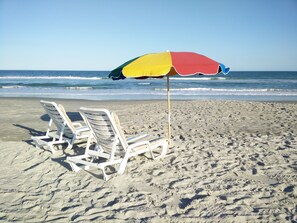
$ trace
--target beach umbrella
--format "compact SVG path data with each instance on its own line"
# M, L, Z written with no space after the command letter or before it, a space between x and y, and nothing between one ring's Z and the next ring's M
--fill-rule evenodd
M198 75L215 75L221 72L225 74L229 73L229 68L225 67L224 65L213 60L203 55L192 52L168 52L153 53L140 56L128 61L111 71L108 77L114 80L119 80L127 78L145 79L148 78L161 78L165 76L167 77L167 92L168 114L168 143L170 143L170 130L171 126L170 121L170 86L169 77L175 75L185 76Z

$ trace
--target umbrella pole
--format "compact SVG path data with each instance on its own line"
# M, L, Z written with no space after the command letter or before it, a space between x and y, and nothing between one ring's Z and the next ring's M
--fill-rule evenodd
M170 86L169 79L169 75L167 75L167 97L168 113L168 143L170 146L170 139L171 133L170 129L171 131L170 116Z

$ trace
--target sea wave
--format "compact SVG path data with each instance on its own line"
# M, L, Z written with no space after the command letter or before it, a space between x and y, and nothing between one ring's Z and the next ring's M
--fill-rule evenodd
M124 93L120 92L105 92L79 93L66 93L62 94L59 92L38 92L38 94L35 92L22 92L22 94L20 95L19 93L15 92L4 92L3 95L12 95L24 96L28 95L33 96L37 96L37 97L42 95L45 96L47 95L52 96L58 96L62 97L73 96L116 96L135 95L141 95L139 96L148 95L155 95L166 96L166 93L160 92L149 92L144 94L143 92L128 92Z
M13 86L0 86L0 88L7 89L20 88L24 88L24 86L15 85Z
M73 87L66 87L66 89L73 90L91 90L94 88L90 87L80 87L77 86Z
M187 77L170 77L170 80L174 80L189 81L201 81L216 80L225 80L229 78L224 77L189 77L191 78Z
M99 97L98 99L102 97L112 97L119 98L117 97L123 98L131 96L136 96L140 98L144 97L155 96L161 96L165 97L167 95L166 92L108 92L95 92L97 91L91 92L87 91L84 94L83 91L76 92L46 92L5 92L1 93L1 96L14 96L23 97L30 96L37 97L46 96L50 97L69 98L76 98L76 96L82 96L87 99L90 97ZM275 96L277 97L282 96L297 97L297 92L255 92L251 91L241 92L214 92L216 91L201 92L195 91L197 92L171 92L171 96L184 97L190 96L194 97L207 96L222 96L220 97L229 96L271 96Z
M169 90L173 92L176 91L212 91L229 92L266 92L296 92L297 94L297 89L267 89L269 88L261 89L233 89L215 88L173 88ZM155 91L167 91L167 88L155 88Z

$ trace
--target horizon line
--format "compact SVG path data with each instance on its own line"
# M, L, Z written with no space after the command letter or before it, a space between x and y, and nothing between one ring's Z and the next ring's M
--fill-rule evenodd
M87 70L80 70L62 69L29 69L0 69L0 71L76 71L80 72L82 71L87 72L91 71L92 72L110 72L114 69L110 70L91 70L93 69ZM297 70L232 70L231 68L230 72L297 72Z

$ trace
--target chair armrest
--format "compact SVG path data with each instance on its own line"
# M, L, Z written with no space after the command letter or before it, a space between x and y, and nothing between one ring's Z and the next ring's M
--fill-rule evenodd
M82 127L82 124L79 122L72 122L72 125L76 128Z
M86 126L81 126L83 127L76 128L76 131L77 133L90 131L90 129Z
M133 149L140 146L147 145L150 150L150 145L149 141L140 141L142 142L137 142L133 144L129 145L127 149L124 157L121 162L118 172L119 174L123 174L125 170L128 160L131 157L131 153L132 149Z
M130 152L130 150L139 146L146 145L150 147L150 142L148 141L140 141L142 142L137 142L132 144L128 146L127 151L128 152Z
M126 140L128 144L130 144L137 141L148 137L149 135L145 133L141 133L141 134L127 138Z

